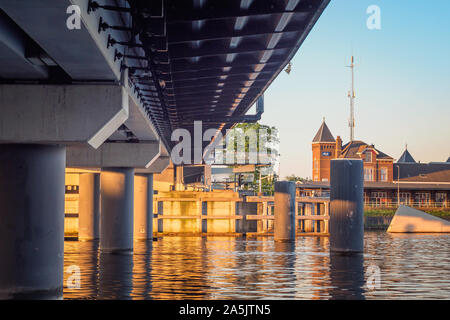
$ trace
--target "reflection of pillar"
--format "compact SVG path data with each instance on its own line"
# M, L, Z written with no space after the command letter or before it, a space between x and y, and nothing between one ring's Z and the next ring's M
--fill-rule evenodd
M134 238L137 240L147 240L153 238L153 174L148 174L144 175L135 175L134 180Z
M134 169L130 168L103 168L101 175L101 212L100 235L100 248L102 252L129 251L133 249L133 217Z
M79 240L94 240L99 238L100 201L100 174L96 173L81 173L79 180L79 232L78 236Z
M336 300L349 299L364 299L364 279L363 254L351 254L349 255L337 253L330 253L330 275L332 288L331 291L331 298Z
M151 242L144 241L140 241L135 244L133 258L133 276L132 297L139 299L152 299L151 292L152 290L151 273L152 245Z
M296 257L295 252L295 242L285 242L275 241L274 246L274 253L276 254L276 258L274 261L275 268L278 270L282 270L281 274L276 276L276 285L278 288L283 290L283 294L286 295L290 294L293 297L295 294L296 281L295 268Z
M133 274L133 255L129 254L116 254L100 253L99 274L99 292L98 299L129 299L132 290L133 282L132 276Z
M275 204L274 229L274 241L295 241L295 205L296 201L295 197L296 187L295 182L285 181L275 182L275 195L274 200Z
M65 148L58 146L15 144L0 144L0 201L1 205L0 240L0 299L15 298L61 298L63 285L64 228Z
M98 253L99 241L83 241L81 242L73 242L66 248L66 252L69 252L64 259L64 284L66 285L64 289L64 297L71 299L97 299L99 286L98 285ZM76 286L71 288L70 284L74 284L73 274L78 271L80 272L79 282L79 287Z
M335 159L331 161L330 198L330 220L329 224L330 234L330 250L334 252L363 252L364 235L363 222L363 164L362 160Z

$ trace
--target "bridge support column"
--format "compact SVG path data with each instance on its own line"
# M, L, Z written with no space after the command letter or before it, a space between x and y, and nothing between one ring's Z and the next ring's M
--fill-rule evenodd
M247 215L257 215L257 202L236 202L237 210L237 215L243 216L242 219L236 219L235 231L238 233L242 233L242 235L246 235L249 232L257 232L257 220L247 220Z
M304 220L304 226L305 232L311 233L309 232L314 232L314 227L313 225L314 221L312 220ZM310 216L314 215L315 214L314 209L314 204L312 203L307 203L305 207L305 215Z
M296 203L295 199L296 195L296 189L295 182L283 181L275 183L275 196L274 200L275 206L274 219L274 241L295 241L295 207Z
M153 238L153 173L148 174L136 174L134 178L134 240L147 240Z
M128 252L133 250L133 227L134 172L134 168L102 168L100 179L101 192L100 235L100 250L105 253Z
M78 238L82 241L95 240L99 239L99 230L100 208L100 174L96 173L81 173L79 180L79 234Z
M362 160L358 160L336 159L331 161L330 190L330 220L329 224L330 234L330 248L331 252L347 253L362 253L364 248L364 229L363 214L364 210L363 201L363 164Z
M61 146L18 144L0 144L0 272L0 299L27 298L38 298L45 299L62 298L63 282L64 227L64 197L65 165L65 148Z

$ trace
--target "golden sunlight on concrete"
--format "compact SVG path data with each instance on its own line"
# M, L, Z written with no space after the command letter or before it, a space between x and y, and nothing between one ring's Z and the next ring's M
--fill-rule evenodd
M446 232L450 233L450 222L440 218L431 215L419 210L408 207L408 206L401 205L396 212L387 231L393 233L397 232L404 233L438 233Z

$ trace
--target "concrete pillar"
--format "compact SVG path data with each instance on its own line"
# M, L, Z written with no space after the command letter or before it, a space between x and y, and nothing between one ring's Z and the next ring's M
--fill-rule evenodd
M153 238L153 174L143 174L139 175L135 175L134 180L134 240L148 240Z
M81 173L79 179L79 229L78 238L82 241L95 240L99 239L100 209L100 174L96 173Z
M304 220L304 230L309 233L314 231L313 220ZM310 216L314 215L314 204L312 203L306 203L305 206L305 214L306 216Z
M157 228L157 232L159 233L163 233L164 231L164 219L162 219L162 217L164 214L164 203L163 201L159 201L157 202L158 212L158 217L160 217L161 218L157 220L158 223Z
M330 234L330 249L332 252L353 253L363 252L364 246L363 197L363 164L362 160L358 160L337 159L331 161L330 198L330 220L329 224Z
M275 196L274 200L275 204L274 227L274 241L295 241L295 205L296 187L295 182L285 181L275 182Z
M65 148L60 146L16 144L0 144L0 299L10 299L17 298L22 299L37 298L45 299L62 298L63 290L64 226L65 154Z
M133 218L134 168L103 168L101 174L101 180L100 184L101 188L100 243L100 248L101 252L110 253L133 251Z
M318 233L322 231L323 227L321 227L321 222L320 220L316 220L315 223L315 232ZM315 214L318 216L322 215L321 214L321 207L320 203L316 203L316 207Z
M236 223L235 230L237 233L241 233L245 235L249 232L257 232L257 220L247 220L246 217L248 215L257 215L257 202L236 202L236 207L237 215L242 216L242 219L236 219L235 222Z
M207 208L208 202L197 201L197 207L198 213L197 211L198 216L207 216ZM206 219L202 219L201 217L200 221L201 229L201 233L207 233L207 228L208 220Z

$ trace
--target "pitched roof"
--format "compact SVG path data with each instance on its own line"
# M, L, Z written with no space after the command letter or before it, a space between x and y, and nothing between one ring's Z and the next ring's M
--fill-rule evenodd
M395 163L393 172L394 174L393 180L396 181L398 180L398 174L400 170L400 181L423 182L450 182L450 163Z
M406 148L405 150L401 156L398 160L397 163L416 163L416 162L412 156Z
M447 161L448 162L450 162L450 156Z
M405 182L401 181L400 186L403 190L422 190L426 191L435 190L443 191L450 190L450 183L427 183ZM392 182L382 182L368 181L364 181L364 186L365 190L374 188L378 189L397 190L398 188L398 184L396 181ZM307 184L296 184L301 189L325 189L325 190L330 188L330 182L326 182L314 181Z
M328 127L325 122L324 120L321 126L315 136L312 142L335 142L335 140Z
M342 152L339 158L360 159L360 155L366 148L370 148L374 149L377 153L377 159L393 159L393 158L381 151L377 149L372 145L369 145L362 141L351 141L343 146L342 148Z

